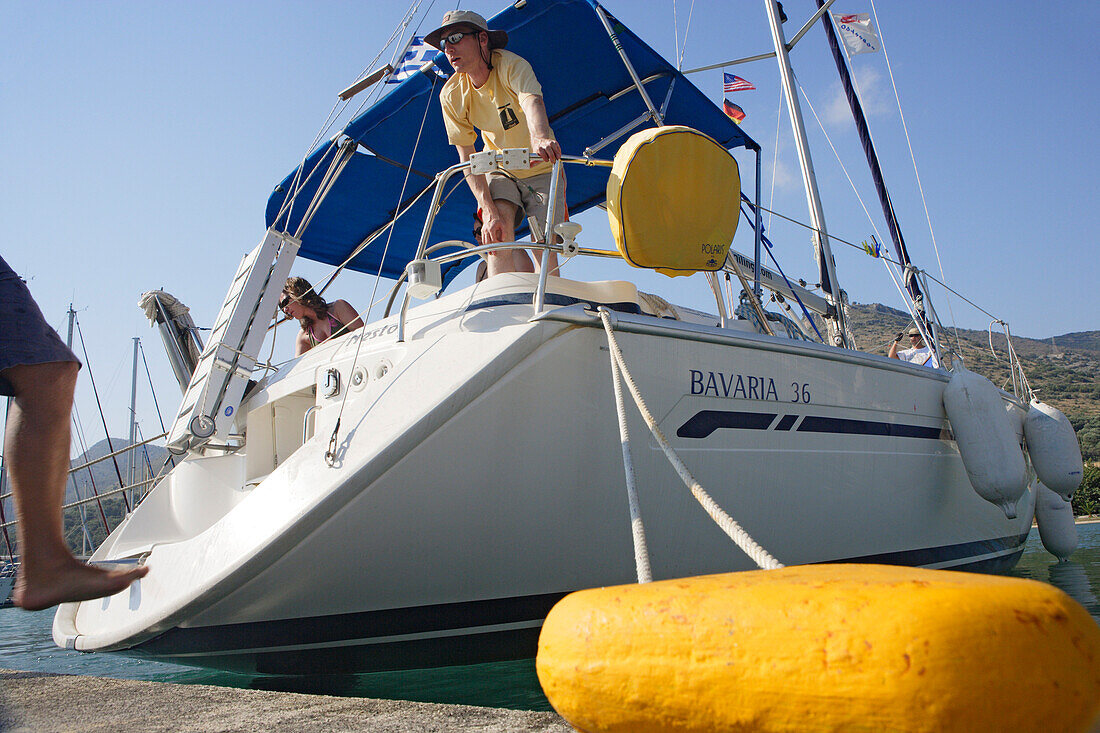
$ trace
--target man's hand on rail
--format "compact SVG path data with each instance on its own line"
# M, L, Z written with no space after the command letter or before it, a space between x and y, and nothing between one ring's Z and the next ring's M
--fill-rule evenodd
M558 142L552 139L532 136L531 143L531 152L543 161L554 163L561 158L561 150ZM532 161L533 166L536 161Z

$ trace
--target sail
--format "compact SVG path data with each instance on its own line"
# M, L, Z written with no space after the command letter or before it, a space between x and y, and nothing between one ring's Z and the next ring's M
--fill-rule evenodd
M435 173L458 162L456 151L447 141L437 94L445 80L431 70L413 75L348 124L345 134L359 146L301 236L300 257L332 264L342 263L365 238L386 226L397 212L433 183ZM646 112L646 108L590 0L526 0L499 13L488 25L509 32L508 48L530 61L542 86L550 122L565 154L577 155ZM611 17L611 24L654 104L660 109L672 85L664 120L670 124L689 124L729 148L758 146L669 62ZM396 222L391 238L388 232L351 260L350 269L398 278L415 254L431 197L428 193ZM300 177L308 180L287 213L279 214L297 173L293 170L275 189L268 202L266 224L294 234L336 151L334 146L324 146L307 159ZM470 241L475 202L461 176L453 177L432 230L431 242L455 239ZM570 166L567 171L567 204L572 215L604 201L608 172L607 168ZM452 71L441 53L435 62L447 75ZM599 155L609 158L625 136ZM390 245L381 263L387 238Z

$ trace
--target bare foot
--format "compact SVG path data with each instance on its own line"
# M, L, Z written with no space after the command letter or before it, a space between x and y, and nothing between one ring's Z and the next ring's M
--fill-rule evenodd
M40 569L36 572L24 572L25 567L21 565L12 595L13 604L29 611L37 611L62 603L89 600L115 594L124 590L134 581L146 575L149 569L146 565L123 570L107 570L87 565L71 557L61 567L50 569Z

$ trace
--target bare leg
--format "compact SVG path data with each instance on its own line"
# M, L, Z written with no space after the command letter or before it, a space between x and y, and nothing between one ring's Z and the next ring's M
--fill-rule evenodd
M147 567L118 571L110 571L85 565L72 556L62 536L62 506L69 464L70 435L69 422L78 367L75 362L53 362L44 364L14 366L3 372L16 390L5 434L5 450L16 506L21 563L12 597L14 604L28 610L40 610L63 602L88 600L120 592L149 571Z
M510 250L498 250L489 252L487 256L488 266L488 273L490 277L505 272L535 272L534 266L525 250L517 249ZM503 199L497 199L495 203L504 221L513 223L511 227L506 226L501 241L508 242L515 242L514 224L517 208L515 204Z
M537 271L537 265L533 263L531 258L528 254L526 250L519 249L512 250L514 262L515 272L520 272L533 273Z
M560 276L558 257L557 252L550 252L547 262L548 275L555 276ZM536 269L540 267L542 260L542 250L531 250L536 264ZM563 241L561 237L554 233L554 243L560 243ZM550 236L550 232L545 232L543 241L547 241L546 238ZM563 213L566 218L569 216L567 206ZM532 235L532 241L539 241L533 237Z
M560 276L559 269L558 258L556 252L550 252L547 262L548 275L553 276ZM543 250L531 250L534 257L536 271L539 271L543 254Z

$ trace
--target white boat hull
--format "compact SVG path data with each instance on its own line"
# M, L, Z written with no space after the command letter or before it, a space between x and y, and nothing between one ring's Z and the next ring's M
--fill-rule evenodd
M407 341L398 345L394 318L317 348L267 381L248 403L247 446L235 454L190 459L163 481L93 559L143 557L152 572L136 586L110 600L62 606L54 622L55 641L70 648L142 654L184 663L272 673L359 671L440 666L533 656L541 621L558 597L578 589L634 581L634 559L606 336L577 306L531 323L529 279L506 275L412 310ZM666 436L702 485L757 541L783 563L876 562L999 572L1016 564L1031 524L1035 492L1029 487L1013 521L971 489L942 407L945 373L871 355L746 332L619 312L618 339L631 372ZM654 576L661 579L755 567L698 507L629 403L634 465ZM629 292L559 281L557 303L588 299L628 310L639 301ZM309 394L331 367L341 371L341 391L333 399ZM334 466L323 460L338 413L341 425ZM301 444L305 410L316 403L314 436ZM353 359L366 373L362 388L349 385Z

